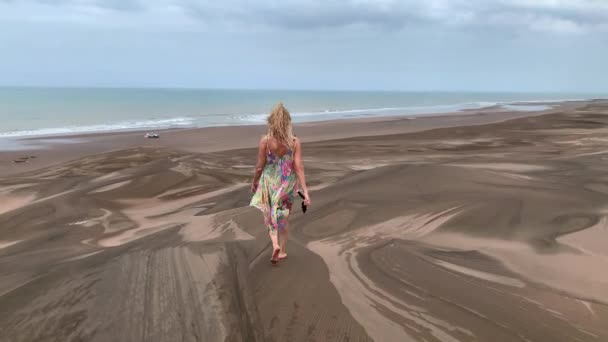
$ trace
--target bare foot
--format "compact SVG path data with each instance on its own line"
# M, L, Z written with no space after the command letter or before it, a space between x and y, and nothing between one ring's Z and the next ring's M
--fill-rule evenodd
M275 248L273 251L272 257L271 257L270 261L273 265L277 265L280 259L279 256L280 252L280 248Z
M279 253L278 258L281 259L285 259L287 258L287 254L285 253Z

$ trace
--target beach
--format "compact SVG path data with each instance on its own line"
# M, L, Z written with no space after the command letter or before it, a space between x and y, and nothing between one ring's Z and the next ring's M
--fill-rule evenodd
M548 110L526 112L494 107L443 114L362 118L298 123L293 129L303 142L303 154L313 206L303 215L295 204L290 223L289 258L276 267L269 265L270 243L259 210L248 207L257 143L266 128L254 125L159 130L160 139L144 139L144 131L92 133L15 139L0 155L0 341L601 341L608 340L608 187L608 100L557 102Z

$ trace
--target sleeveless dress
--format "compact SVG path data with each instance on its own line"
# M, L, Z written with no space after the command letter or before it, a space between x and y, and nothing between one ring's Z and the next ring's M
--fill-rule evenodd
M289 149L285 154L279 157L267 148L266 157L266 163L259 181L258 187L251 200L250 205L256 207L261 210L264 216L264 221L271 234L276 234L278 230L285 228L297 189L297 177L294 168L294 156L293 150Z

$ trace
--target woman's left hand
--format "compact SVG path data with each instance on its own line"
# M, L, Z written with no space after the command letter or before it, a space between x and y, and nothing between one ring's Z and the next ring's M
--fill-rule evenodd
M310 197L309 196L307 192L304 195L304 201L303 199L304 204L308 207L310 207L311 203Z
M259 183L257 182L253 182L251 188L252 193L255 193L256 192L259 185Z

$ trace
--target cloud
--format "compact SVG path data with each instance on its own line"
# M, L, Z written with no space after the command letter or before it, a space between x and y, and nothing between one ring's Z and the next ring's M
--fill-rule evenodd
M53 7L76 8L82 8L101 9L121 11L129 11L142 10L146 7L138 0L0 0L0 7L3 3L8 5L33 4L39 4L44 6Z
M0 85L209 87L331 89L362 89L522 91L561 91L606 90L606 82L600 77L608 57L608 1L576 0L449 0L248 0L0 0Z
M557 33L580 33L604 30L608 17L608 1L602 0L492 0L298 0L264 1L226 0L220 3L207 1L175 0L174 4L196 18L217 22L228 21L242 23L248 26L267 26L293 30L363 26L378 27L392 29L404 29L424 27L456 29L461 28L481 28L502 29L512 31L539 31Z
M565 34L604 31L608 20L608 1L604 0L332 0L226 0L220 1L200 0L13 0L0 0L1 10L10 11L12 6L26 3L40 6L40 11L53 7L65 10L84 11L135 12L144 17L152 12L157 18L164 13L174 15L177 11L187 19L221 29L223 25L245 29L262 28L293 30L338 29L353 27L372 27L397 30L422 27L458 29L463 28L488 28L515 31L539 31Z

